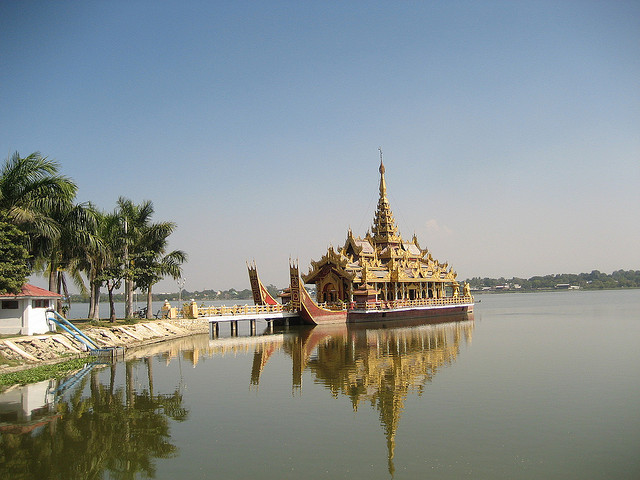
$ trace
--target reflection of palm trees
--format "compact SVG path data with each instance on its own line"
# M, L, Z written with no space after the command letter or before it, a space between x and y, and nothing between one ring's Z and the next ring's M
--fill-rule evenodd
M131 380L135 362L127 364L127 381L125 387L114 387L113 374L109 384L101 384L96 370L92 371L89 397L84 394L87 376L68 399L59 401L57 408L60 417L40 430L28 435L3 434L0 438L0 478L26 478L102 479L106 470L114 478L131 479L136 478L141 474L152 479L155 475L155 458L169 458L177 453L177 447L170 442L169 420L184 421L189 413L182 405L182 394L177 388L172 392L164 394L153 394L153 378L149 375L149 388L135 392Z

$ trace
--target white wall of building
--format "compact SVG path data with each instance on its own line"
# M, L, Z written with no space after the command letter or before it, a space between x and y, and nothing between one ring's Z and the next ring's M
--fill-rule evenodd
M9 335L21 334L23 325L23 316L27 300L23 298L15 299L5 299L0 299L0 334ZM18 305L18 309L8 308L8 307L14 300Z
M15 299L0 299L0 334L5 335L29 335L42 334L51 330L46 319L46 310L53 301L48 298L44 299L40 298L27 297L19 298ZM1 308L8 306L8 301L17 301L18 305L18 309L8 308ZM34 300L44 303L45 306L34 307Z
M50 299L45 300L46 306L35 308L32 301L28 301L26 307L24 315L25 319L24 325L22 332L23 335L43 334L51 330L46 319L46 310L50 306Z

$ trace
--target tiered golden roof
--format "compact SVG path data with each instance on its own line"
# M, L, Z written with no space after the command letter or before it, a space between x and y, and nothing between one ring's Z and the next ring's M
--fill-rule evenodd
M379 299L386 300L428 298L432 297L439 298L444 297L446 284L452 289L451 293L455 295L459 286L456 280L457 273L447 264L435 260L427 249L422 249L415 234L411 241L404 240L399 232L388 200L385 176L385 167L381 157L380 168L379 199L371 231L366 234L364 238L354 236L350 228L344 246L337 251L331 246L327 252L319 261L312 261L309 272L301 278L307 284L316 284L319 301L351 301L352 292L369 284L374 286L379 292Z

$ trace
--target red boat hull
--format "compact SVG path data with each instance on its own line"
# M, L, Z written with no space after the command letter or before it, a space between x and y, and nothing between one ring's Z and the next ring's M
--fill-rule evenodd
M301 293L301 304L299 314L302 321L307 324L316 325L343 323L354 323L377 322L393 320L406 320L417 319L433 323L440 323L452 321L452 316L472 315L474 303L454 305L435 305L415 307L404 307L380 309L354 309L334 311L319 307L312 299L303 287Z
M380 310L349 310L347 317L347 323L377 322L389 320L432 319L438 323L451 321L451 316L458 316L473 313L473 305L453 305L446 306L415 308L404 308Z

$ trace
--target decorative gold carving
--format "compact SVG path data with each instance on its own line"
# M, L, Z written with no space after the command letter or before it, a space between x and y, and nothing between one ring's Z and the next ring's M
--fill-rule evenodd
M381 158L379 171L380 177L379 198L372 227L363 238L354 236L353 231L348 229L345 243L341 248L335 249L331 246L327 249L327 253L318 261L312 261L308 273L301 277L306 284L315 284L319 292L328 282L337 286L343 301L349 301L352 293L357 286L368 282L384 286L385 297L392 294L398 299L418 295L427 297L431 291L434 298L441 298L445 297L445 286L451 286L451 295L460 295L459 285L456 281L457 273L449 266L448 262L441 263L433 258L428 249L421 247L415 233L410 242L404 241L398 230L388 199L384 165Z
M300 282L299 278L298 261L290 261L290 281L291 303L291 308L296 311L300 309L301 306L300 301Z

